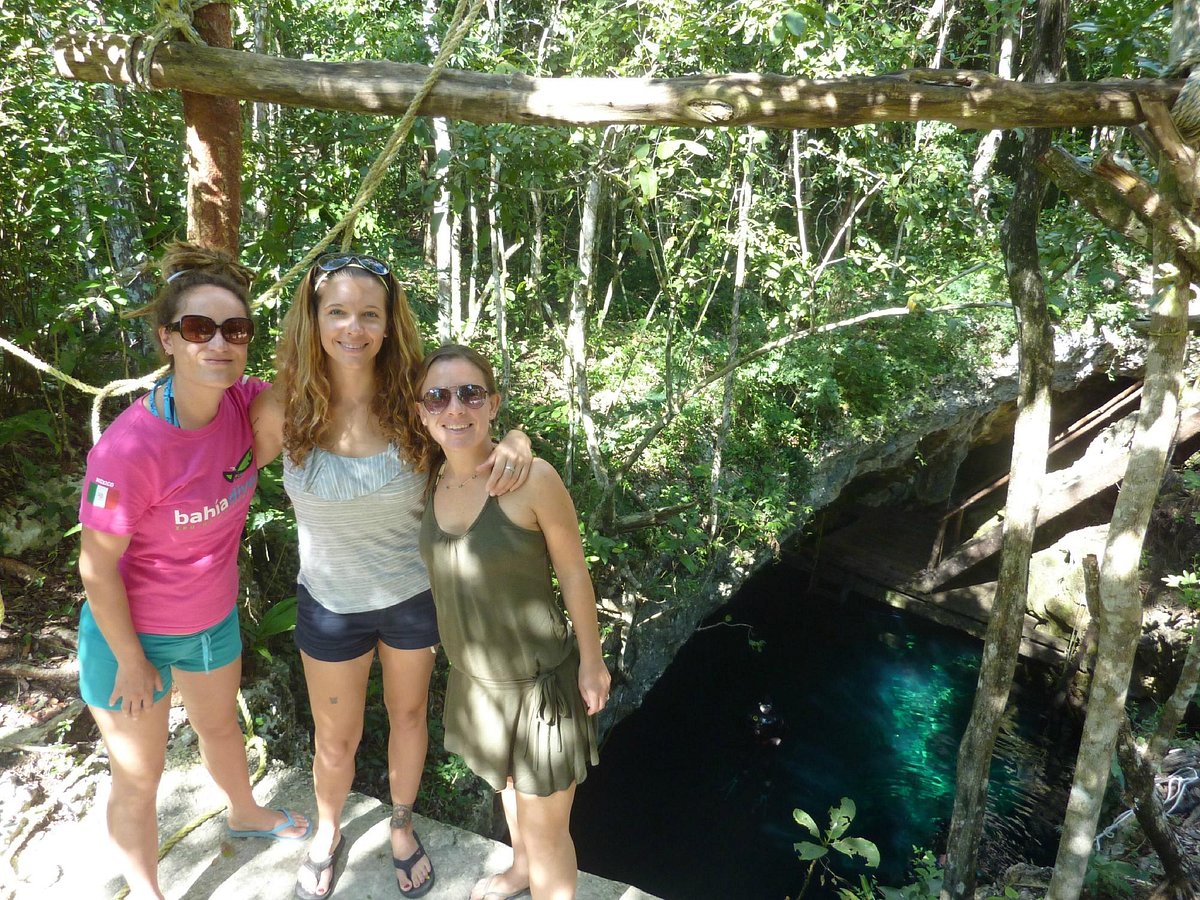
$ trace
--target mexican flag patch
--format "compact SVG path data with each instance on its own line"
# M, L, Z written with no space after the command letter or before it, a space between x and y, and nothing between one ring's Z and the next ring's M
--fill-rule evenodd
M116 507L119 494L111 485L95 480L88 483L86 501L97 508L110 509Z

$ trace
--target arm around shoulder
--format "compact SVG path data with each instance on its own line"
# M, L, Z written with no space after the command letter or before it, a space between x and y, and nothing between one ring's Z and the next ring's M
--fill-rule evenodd
M263 468L275 459L282 450L284 415L284 404L282 394L276 386L270 386L259 393L252 402L250 409L250 419L254 435L254 449L257 468Z

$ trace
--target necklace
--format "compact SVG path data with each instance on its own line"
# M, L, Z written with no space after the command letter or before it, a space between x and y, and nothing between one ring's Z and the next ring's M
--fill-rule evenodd
M456 485L453 485L449 483L445 483L442 487L446 490L449 490L453 487L459 489L461 489L466 486L469 482L473 481L478 477L479 473L477 470L476 472ZM439 478L443 477L445 473L444 468Z

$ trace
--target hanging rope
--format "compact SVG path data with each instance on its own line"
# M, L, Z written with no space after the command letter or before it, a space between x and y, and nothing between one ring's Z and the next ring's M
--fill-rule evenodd
M428 75L414 96L403 116L365 176L348 211L308 252L303 259L289 270L253 302L256 308L275 297L298 275L308 270L316 259L342 234L342 248L349 248L352 243L356 219L372 198L408 134L421 106L454 53L465 38L485 0L458 0L445 37ZM159 43L178 30L191 43L204 43L192 25L192 17L196 10L221 0L156 0L158 20L153 29L134 43L140 54L136 62L130 64L131 77L138 88L151 89L150 73L154 52ZM142 378L117 380L101 388L79 381L0 337L0 347L23 359L35 368L85 393L94 395L91 418L93 444L100 438L100 408L106 398L149 388L167 371L165 366Z
M91 416L91 428L93 444L98 441L101 433L100 420L100 413L103 401L109 397L131 393L140 389L147 390L168 370L165 366L141 378L116 380L100 388L85 383L65 373L18 346L0 336L0 348L22 359L38 370L84 393L94 395Z
M469 8L467 0L458 0L447 34L427 76L382 150L364 177L357 194L348 211L305 256L255 301L256 305L264 304L278 295L291 280L308 269L341 232L343 249L349 248L352 242L355 221L382 182L387 170L409 132L421 104L432 90L439 76L466 35L475 16L482 7L484 0L471 0Z

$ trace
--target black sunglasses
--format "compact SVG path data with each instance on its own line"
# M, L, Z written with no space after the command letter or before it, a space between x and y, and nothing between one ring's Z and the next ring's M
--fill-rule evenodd
M350 266L356 266L379 277L388 289L390 294L390 285L387 278L391 270L387 263L375 257L367 255L354 255L330 253L323 255L316 260L311 271L313 278L313 290L317 290L326 278L338 271Z
M167 325L168 331L178 332L185 341L192 343L208 343L219 330L226 342L236 345L244 345L250 342L254 333L254 322L248 317L231 317L218 324L209 316L191 314L182 316L180 320Z
M444 411L449 407L452 396L456 396L465 407L476 409L482 407L491 392L486 387L475 384L465 384L452 388L431 388L421 396L420 401L428 412L432 414L438 414Z

